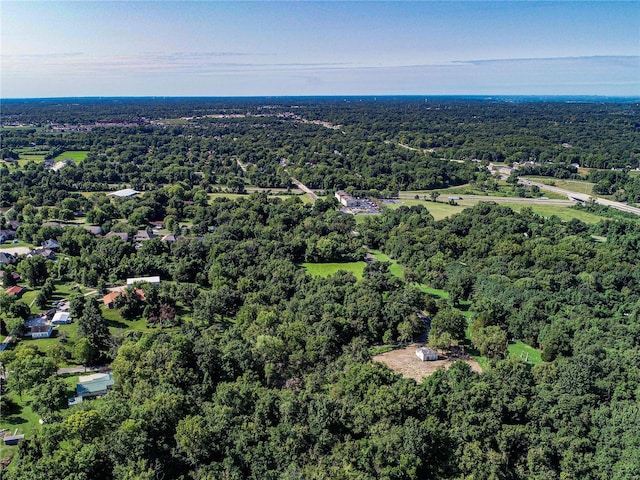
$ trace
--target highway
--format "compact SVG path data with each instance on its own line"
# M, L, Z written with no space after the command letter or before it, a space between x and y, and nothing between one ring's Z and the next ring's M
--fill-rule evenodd
M518 182L523 185L528 186L536 186L543 190L565 195L570 199L578 201L586 202L592 199L599 204L637 215L640 215L640 208L634 207L625 203L613 201L599 197L586 194L579 193L572 191L531 181L519 177Z

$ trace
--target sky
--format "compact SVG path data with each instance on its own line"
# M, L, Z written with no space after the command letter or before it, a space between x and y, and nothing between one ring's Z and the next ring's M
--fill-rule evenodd
M425 1L278 2L266 1L12 1L0 1L0 98L19 98L102 96L277 96L300 95L579 95L640 96L640 2L596 1L496 1L447 2Z

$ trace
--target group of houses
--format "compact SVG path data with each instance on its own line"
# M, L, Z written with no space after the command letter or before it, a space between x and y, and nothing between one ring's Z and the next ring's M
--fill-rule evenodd
M42 243L41 248L37 248L26 252L24 255L28 258L36 256L41 256L52 261L56 259L56 254L60 248L60 244L54 239L50 239ZM4 251L0 251L0 266L5 266L15 264L18 262L18 256L13 253Z

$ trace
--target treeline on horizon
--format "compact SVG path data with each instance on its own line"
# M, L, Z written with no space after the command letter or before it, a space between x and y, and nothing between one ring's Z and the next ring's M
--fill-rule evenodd
M218 184L232 184L235 191L245 184L271 188L291 186L289 174L313 188L389 191L444 188L484 179L489 172L482 167L489 162L534 162L568 168L572 164L599 169L631 169L640 166L640 109L637 103L510 102L478 100L442 99L426 102L422 99L332 99L277 98L257 99L196 99L140 100L122 99L74 101L19 101L3 103L3 125L22 124L27 128L3 128L3 158L20 156L18 152L35 149L51 158L66 150L87 150L90 155L82 165L53 174L35 161L16 172L5 164L0 172L5 180L0 202L6 205L15 200L16 193L33 183L52 182L69 191L102 191L115 184L128 184L144 190L179 181L200 182L204 188ZM600 184L602 194L639 190L627 186L629 179ZM55 132L46 127L52 124L93 126L90 131ZM98 121L132 122L126 126L94 127ZM636 193L620 197L635 202ZM468 160L464 163L445 162L441 159ZM237 165L238 160L247 167L246 173Z

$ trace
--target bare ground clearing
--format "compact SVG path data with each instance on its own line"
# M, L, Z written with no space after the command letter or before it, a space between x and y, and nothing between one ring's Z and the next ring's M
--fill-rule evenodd
M393 350L380 355L373 356L373 360L385 364L396 373L400 373L405 378L412 378L420 383L427 377L431 375L440 368L449 369L454 362L447 359L442 359L435 361L421 361L416 355L416 348L420 345L416 344L411 344L405 348ZM475 372L482 372L482 369L476 360L458 360L467 362Z
M27 247L10 247L4 248L3 246L0 250L0 251L14 255L21 255L29 253L32 250Z

